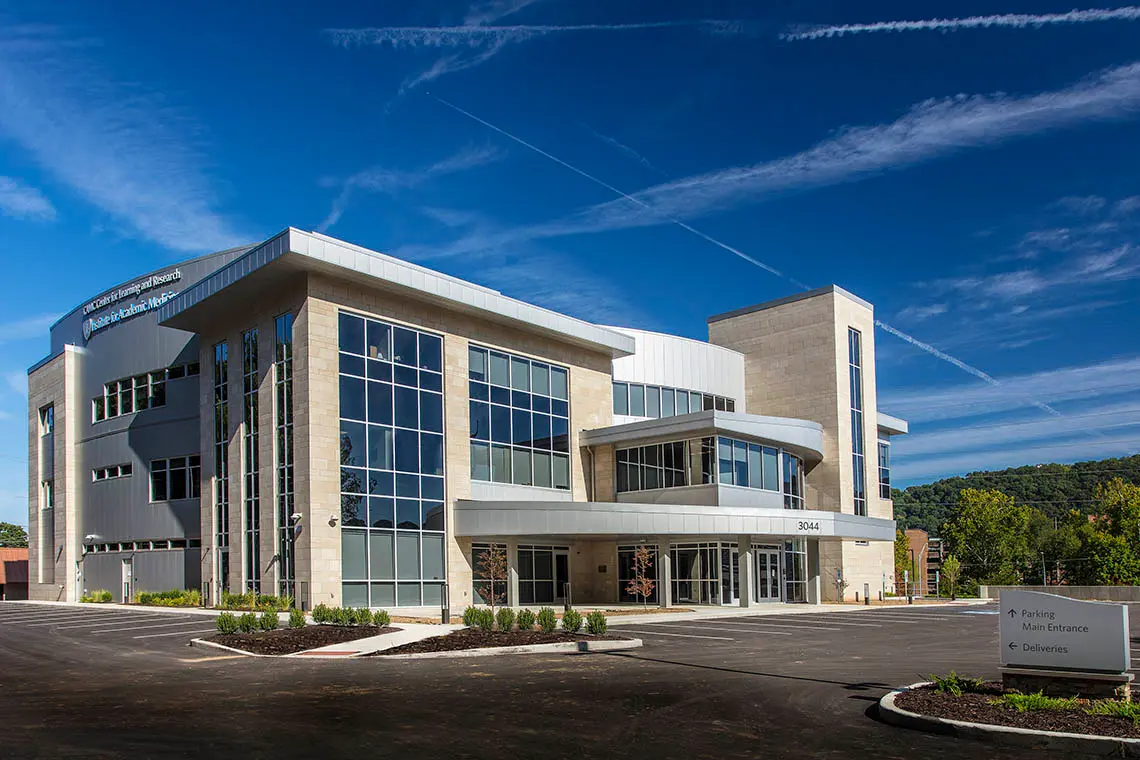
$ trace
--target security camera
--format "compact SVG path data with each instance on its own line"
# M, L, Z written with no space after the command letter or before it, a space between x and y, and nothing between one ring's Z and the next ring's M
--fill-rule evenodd
M295 513L297 512L291 514L290 519L292 522L296 523L301 521L304 516L300 513Z
M102 537L97 534L87 534L84 538L84 542L92 542Z

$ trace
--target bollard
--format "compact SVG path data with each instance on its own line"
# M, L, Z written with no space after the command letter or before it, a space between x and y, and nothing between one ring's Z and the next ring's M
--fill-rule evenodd
M449 589L447 584L445 583L442 588L441 620L442 624L446 625L450 623Z
M866 607L870 604L869 591L869 584L865 583L863 592L864 596L864 603Z

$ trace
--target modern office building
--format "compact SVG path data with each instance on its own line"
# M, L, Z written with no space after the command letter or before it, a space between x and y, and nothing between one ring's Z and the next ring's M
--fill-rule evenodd
M86 590L109 589L120 600L140 591L198 587L212 601L224 590L290 594L306 609L318 603L399 608L461 608L494 592L513 604L609 605L638 600L628 589L637 557L651 561L649 603L664 605L750 605L771 602L820 602L893 584L893 525L889 486L889 445L907 424L877 411L872 305L833 286L710 317L707 342L587 322L508 298L499 292L331 238L290 228L258 245L213 254L149 273L95 296L52 326L50 355L29 370L29 520L32 599L74 600Z

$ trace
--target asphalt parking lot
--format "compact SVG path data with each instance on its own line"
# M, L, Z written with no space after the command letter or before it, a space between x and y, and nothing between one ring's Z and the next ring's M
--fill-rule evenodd
M44 619L18 611L30 605L0 604L0 709L5 721L0 757L311 757L316 756L626 758L936 758L1041 757L1040 753L1002 748L892 728L875 720L876 700L891 687L952 670L988 677L997 676L997 622L995 606L866 609L855 612L726 617L702 621L638 622L613 628L643 638L643 649L609 654L406 661L335 661L254 659L186 647L204 618L185 614L52 609Z

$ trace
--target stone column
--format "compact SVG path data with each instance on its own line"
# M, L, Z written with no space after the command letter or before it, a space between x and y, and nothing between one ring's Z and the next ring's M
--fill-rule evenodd
M659 538L657 543L658 561L659 570L658 575L658 588L659 606L666 608L673 607L671 582L672 574L670 552L670 541L666 538Z
M820 571L820 548L818 539L806 539L807 554L806 559L807 599L808 603L817 605L822 603Z
M519 599L518 541L513 539L506 542L506 547L508 566L508 584L506 606L519 608L520 604Z
M753 573L754 567L750 536L739 536L737 544L738 558L737 574L739 581L739 606L744 607L751 607L754 603L754 595L753 588L754 584Z

